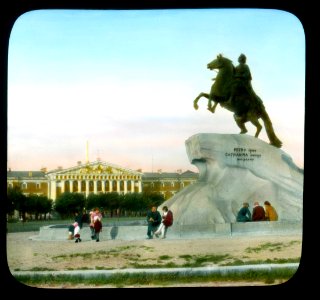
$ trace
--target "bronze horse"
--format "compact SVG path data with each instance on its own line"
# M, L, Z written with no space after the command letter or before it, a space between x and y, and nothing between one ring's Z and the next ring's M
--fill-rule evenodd
M208 110L214 113L218 103L222 107L234 113L234 118L236 123L241 130L241 134L248 132L244 124L249 121L256 127L255 137L258 137L262 127L259 121L259 117L263 120L266 132L270 142L270 144L281 149L282 143L275 134L271 121L266 111L262 101L254 92L250 93L234 76L235 69L232 63L232 61L219 54L216 59L209 63L208 62L207 68L211 70L219 69L217 75L211 88L210 93L200 93L198 97L194 100L194 108L198 110L198 102L201 97L204 97L208 99ZM211 102L215 102L212 107Z

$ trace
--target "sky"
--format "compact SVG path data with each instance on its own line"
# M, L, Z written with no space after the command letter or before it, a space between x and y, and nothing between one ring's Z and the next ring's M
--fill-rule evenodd
M199 110L193 109L193 100L202 92L209 92L215 72L207 69L206 65L221 53L236 65L238 56L244 52L251 71L253 88L263 101L277 135L283 143L282 150L289 154L298 167L304 167L305 72L305 37L303 27L298 18L289 12L272 9L211 9L116 10L40 10L27 12L17 19L12 29L9 42L8 71L8 118L7 167L14 171L64 168L74 167L78 161L85 162L88 153L89 162L99 160L134 170L140 169L144 172L155 172L160 169L164 172L198 170L188 160L184 141L196 133L221 133L238 134L240 130L234 121L232 113L218 106L214 115L206 109L207 102L205 98L199 101ZM248 134L254 136L255 127L247 122ZM264 127L259 138L269 143Z

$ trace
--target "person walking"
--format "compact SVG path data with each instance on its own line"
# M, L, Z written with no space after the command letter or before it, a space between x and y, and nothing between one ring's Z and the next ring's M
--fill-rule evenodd
M99 242L99 235L102 230L102 223L99 217L99 216L96 215L94 218L94 226L95 236L96 242Z
M99 219L101 223L102 221L102 214L100 212L99 208L95 208L91 211L90 212L90 226L89 224L91 234L91 238L92 240L96 239L96 232L94 226L94 218L97 216Z

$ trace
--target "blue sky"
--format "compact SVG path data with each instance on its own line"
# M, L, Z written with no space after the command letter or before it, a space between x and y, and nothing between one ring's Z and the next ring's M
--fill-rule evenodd
M165 10L41 10L28 12L18 18L13 27L9 43L8 78L8 168L15 170L38 170L43 167L53 169L59 166L66 168L76 165L77 161L86 161L86 142L89 141L89 158L92 162L98 157L104 161L130 168L152 171L198 170L188 162L184 141L194 134L202 132L223 133L239 133L232 114L219 106L213 115L206 110L206 99L200 100L198 112L193 109L193 100L201 92L209 92L215 73L207 69L205 65L221 53L237 64L238 55L245 53L253 77L252 84L255 91L262 99L273 123L276 133L283 143L282 149L290 155L298 166L303 167L304 145L305 67L305 38L302 25L295 16L285 11L256 9L169 9ZM254 135L256 129L248 123L248 134ZM259 137L268 143L264 128Z

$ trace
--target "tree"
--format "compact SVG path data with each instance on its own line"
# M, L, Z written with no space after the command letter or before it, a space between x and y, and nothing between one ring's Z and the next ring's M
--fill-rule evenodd
M80 193L75 193L65 192L58 196L55 202L55 205L54 209L59 213L60 213L63 218L72 217L75 212L77 211L82 212L84 207L85 207L86 200L84 195Z
M99 201L99 195L91 193L91 194L88 195L86 202L86 208L90 210L91 209L97 207L101 207L100 203L98 203L102 201Z
M146 201L147 207L156 206L158 206L162 204L165 200L164 196L162 194L158 193L144 193L145 203Z
M26 203L27 199L25 195L24 195L19 187L16 186L12 188L8 188L7 193L7 212L10 216L14 213L14 209L19 211L19 217L23 219L24 222L26 219Z
M6 211L9 216L11 216L14 214L16 199L18 194L22 194L20 190L16 186L15 188L9 187L7 190L7 198L6 207Z
M129 211L132 215L133 211L136 215L138 211L143 210L146 208L144 204L145 204L143 197L144 196L140 193L132 193L128 194L125 194L123 197L123 204L122 208Z
M106 193L101 195L101 203L100 201L101 206L110 211L110 216L113 217L115 209L116 211L116 215L117 213L118 215L117 210L121 209L121 202L120 195L116 192L112 192L110 193Z
M41 220L41 214L44 214L44 218L45 218L47 213L49 213L52 209L52 200L43 195L38 195L32 194L28 196L27 195L26 207L26 211L30 214L34 214L36 220L40 217Z

